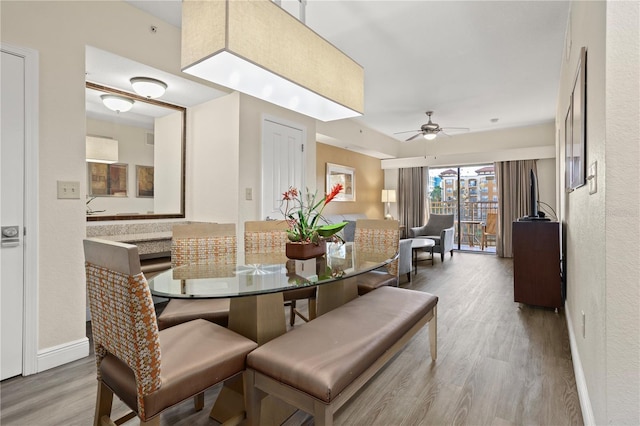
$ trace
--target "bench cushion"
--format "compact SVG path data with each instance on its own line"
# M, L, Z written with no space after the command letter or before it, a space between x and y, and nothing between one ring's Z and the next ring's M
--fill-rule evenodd
M372 364L436 305L439 298L431 294L393 287L383 287L357 298L259 347L247 356L247 366L322 401L328 403Z

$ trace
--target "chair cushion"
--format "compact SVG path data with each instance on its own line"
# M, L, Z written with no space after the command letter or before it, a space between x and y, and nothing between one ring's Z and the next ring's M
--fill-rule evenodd
M357 276L358 294L363 295L381 287L388 286L398 286L398 278L395 276L382 271L371 271Z
M163 330L185 322L200 318L225 327L228 325L228 319L230 303L228 299L171 299L157 319L159 329Z
M302 391L326 403L330 402L435 306L438 300L436 296L427 293L398 288L384 287L349 302L264 344L247 356L247 366L272 378Z
M163 410L203 391L211 386L244 370L246 355L257 347L256 343L225 328L204 320L195 320L160 331L161 364L160 369L161 387L156 391L144 397L146 419L152 418ZM131 408L137 412L136 382L133 371L115 356L108 354L100 364L100 371L103 381Z

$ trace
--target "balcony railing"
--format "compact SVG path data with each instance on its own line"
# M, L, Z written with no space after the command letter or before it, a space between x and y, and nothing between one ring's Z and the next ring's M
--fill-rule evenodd
M458 212L458 201L430 201L430 213L439 214L454 214L456 233L455 237L456 245L460 244L459 248L466 250L481 250L480 243L482 236L482 226L486 221L487 213L498 213L498 201L486 201L472 202L466 201L460 202L460 212ZM489 247L484 251L495 252L495 239L491 239Z

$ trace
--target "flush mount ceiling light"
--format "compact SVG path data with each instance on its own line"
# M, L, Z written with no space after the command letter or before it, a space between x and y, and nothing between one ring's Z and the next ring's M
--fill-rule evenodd
M86 136L86 161L90 162L112 164L118 162L118 142L117 140L100 137Z
M167 88L167 84L159 80L151 78L145 77L135 77L129 80L135 92L141 96L151 99L161 97L164 93Z
M133 106L134 102L133 100L122 96L114 95L100 95L101 99L104 105L109 109L118 112L126 112L130 110Z
M182 70L187 73L323 121L329 121L362 115L364 108L364 72L361 66L270 0L246 1L224 0L184 0L182 8Z

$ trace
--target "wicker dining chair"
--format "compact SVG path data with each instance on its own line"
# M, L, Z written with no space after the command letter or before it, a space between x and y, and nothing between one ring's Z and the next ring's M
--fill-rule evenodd
M171 259L172 267L196 263L206 263L210 264L236 266L237 241L235 224L201 223L188 224L174 225L172 230ZM226 327L228 323L230 301L227 297L218 299L200 299L196 300L178 299L171 299L158 317L158 325L161 330L199 317Z
M357 220L354 238L354 244L358 253L362 252L366 252L383 257L387 257L398 252L399 248L400 235L399 222L396 220L382 220L361 219ZM358 287L358 294L362 295L374 290L382 286L398 286L399 278L398 257L386 266L385 270L375 270L362 274L357 277Z
M282 220L280 221L249 221L245 222L244 242L245 254L247 262L250 263L251 255L270 254L276 254L281 253L284 260L286 261L285 252L285 246L288 241L286 231L289 227L286 221ZM316 317L316 288L313 286L297 289L284 291L283 294L285 305L290 307L290 326L294 326L297 315L306 322ZM309 318L305 317L297 308L297 301L307 299L308 304Z
M256 343L228 329L201 319L191 321L160 331L157 325L152 297L145 277L141 270L137 246L98 239L84 239L84 245L87 292L90 306L92 335L96 358L98 385L94 425L119 424L138 415L142 425L160 425L160 412L191 397L196 397L196 410L204 405L197 402L206 389L238 374L244 374L246 355L257 347ZM110 417L114 393L133 411L114 422Z

